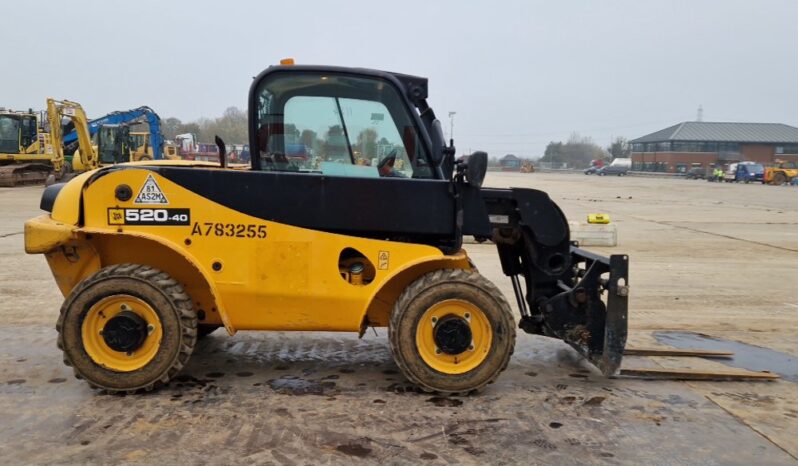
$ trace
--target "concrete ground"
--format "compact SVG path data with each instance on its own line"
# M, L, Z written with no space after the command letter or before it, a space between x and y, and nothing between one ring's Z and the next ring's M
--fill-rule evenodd
M92 391L61 363L54 326L61 299L43 257L23 254L22 221L39 213L40 187L0 188L0 406L0 456L6 464L59 463L335 464L346 463L430 464L796 464L798 456L798 388L795 381L758 382L689 382L606 379L583 363L570 348L558 341L521 334L508 370L480 395L446 399L411 391L391 359L384 330L358 340L356 335L323 333L241 333L232 338L215 334L201 342L178 380L154 394L109 397ZM630 346L656 346L652 332L664 330L690 331L776 350L788 359L786 373L798 352L798 189L757 185L735 185L671 179L603 178L561 174L490 174L488 185L534 187L548 192L571 219L581 220L589 213L608 213L618 228L620 245L614 248L591 248L602 253L624 252L631 256ZM479 268L511 298L512 292L491 245L467 246ZM625 367L728 368L702 359L626 358Z

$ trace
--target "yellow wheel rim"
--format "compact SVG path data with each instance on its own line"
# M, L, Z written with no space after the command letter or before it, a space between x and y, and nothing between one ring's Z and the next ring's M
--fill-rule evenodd
M107 369L119 372L130 372L142 368L154 358L158 351L163 334L159 317L153 308L146 302L136 297L128 295L114 295L103 299L93 305L88 311L82 323L82 341L85 351L94 362ZM147 336L139 347L130 352L116 351L108 345L102 335L103 330L111 318L124 311L133 312L147 323Z
M426 310L419 321L416 330L416 346L421 357L427 365L433 369L446 374L462 374L474 369L484 361L489 353L492 342L492 331L490 323L487 317L478 307L467 301L456 299L452 299L437 303ZM462 352L458 354L447 354L438 347L435 340L435 327L442 319L452 316L461 319L467 323L472 335L471 344Z

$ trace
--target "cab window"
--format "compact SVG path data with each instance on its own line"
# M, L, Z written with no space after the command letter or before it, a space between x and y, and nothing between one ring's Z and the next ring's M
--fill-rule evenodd
M426 151L408 109L392 85L381 80L357 77L291 73L275 73L260 84L258 91L258 115L257 137L261 169L268 170L319 173L332 176L417 178L431 178L433 174Z

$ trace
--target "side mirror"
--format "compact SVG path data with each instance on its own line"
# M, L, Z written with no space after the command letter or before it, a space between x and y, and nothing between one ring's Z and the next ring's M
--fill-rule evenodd
M478 188L482 186L487 171L488 161L488 153L481 151L477 151L470 155L466 163L465 172L465 179L469 184Z

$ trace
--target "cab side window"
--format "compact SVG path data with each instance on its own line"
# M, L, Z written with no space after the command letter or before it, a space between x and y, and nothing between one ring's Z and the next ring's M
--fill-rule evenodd
M272 170L321 173L334 176L416 178L432 178L433 174L424 146L419 139L418 131L404 103L393 88L380 80L340 76L333 77L308 75L267 79L260 87L258 138L262 170Z

